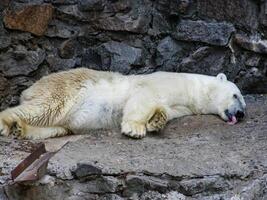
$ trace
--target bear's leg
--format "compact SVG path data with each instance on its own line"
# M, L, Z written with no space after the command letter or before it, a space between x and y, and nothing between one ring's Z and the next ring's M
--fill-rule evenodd
M146 135L147 127L149 127L149 131L153 131L161 129L165 123L164 121L167 120L166 114L162 114L164 110L162 106L157 103L157 101L152 99L153 94L149 95L149 94L146 90L135 95L128 100L123 111L123 115L122 119L121 128L122 133L128 136L135 138L141 138ZM163 115L165 117L159 117Z
M22 121L18 121L14 126L13 130L16 136L18 136L19 139L44 139L53 137L58 136L62 136L72 133L67 129L59 126L51 127L36 127L28 125Z
M60 112L56 109L52 109L52 107L46 108L43 106L37 105L33 105L23 104L16 107L7 109L4 111L0 113L0 135L8 136L10 133L11 127L16 124L20 124L23 128L25 126L22 124L30 125L36 127L40 127L53 126L53 120L56 116L55 113L59 113Z
M159 131L163 129L167 123L168 118L165 109L161 108L157 108L159 109L156 109L152 117L147 121L146 125L147 131L151 132L154 131Z

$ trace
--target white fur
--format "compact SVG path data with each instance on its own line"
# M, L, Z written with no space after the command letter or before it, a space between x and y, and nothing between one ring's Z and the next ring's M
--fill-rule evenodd
M55 117L51 115L46 117L55 120L45 125L31 124L27 123L36 127L62 127L75 133L85 133L90 129L110 128L120 125L123 133L133 137L143 137L148 130L155 130L147 123L159 109L159 114L162 123L160 127L164 125L163 119L166 113L167 118L166 122L172 119L186 115L199 114L217 114L226 120L225 115L223 111L234 104L232 96L235 92L245 108L245 102L238 88L232 83L227 80L225 74L220 74L216 77L203 75L180 73L157 72L149 75L138 75L124 76L118 73L106 72L101 72L85 69L81 69L93 76L79 83L79 89L73 89L76 85L68 84L71 92L59 94L60 98L67 98L64 102L64 106L59 110L60 114ZM31 133L24 133L26 138L44 138L67 134L62 132L58 134L54 131L52 135L51 130L41 136L36 133L36 137ZM50 99L49 93L46 99L42 98L35 101L31 99L28 103L30 105L35 104L32 102L37 102L40 106ZM5 123L2 123L2 134L8 135ZM34 90L30 88L24 92L26 94L31 93L34 97ZM28 110L19 116L27 115ZM37 111L41 113L42 106ZM4 111L0 116L6 116ZM26 100L23 105L28 105ZM46 87L41 84L41 88ZM27 95L23 95L25 100ZM5 121L4 117L1 118Z

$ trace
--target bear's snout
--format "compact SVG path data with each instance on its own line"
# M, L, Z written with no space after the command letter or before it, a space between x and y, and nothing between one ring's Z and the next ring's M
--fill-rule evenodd
M243 119L245 115L244 112L245 111L239 110L237 111L235 116L239 119Z

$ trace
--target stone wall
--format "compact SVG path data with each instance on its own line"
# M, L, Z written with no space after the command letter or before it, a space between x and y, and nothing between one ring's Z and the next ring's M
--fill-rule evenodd
M78 67L85 67L102 70L118 71L124 74L149 73L160 70L167 71L190 72L214 75L220 72L226 73L229 79L234 81L240 86L244 93L267 93L267 40L267 3L262 0L162 0L155 1L151 0L1 0L0 5L0 100L1 109L17 104L19 93L41 77L53 72Z

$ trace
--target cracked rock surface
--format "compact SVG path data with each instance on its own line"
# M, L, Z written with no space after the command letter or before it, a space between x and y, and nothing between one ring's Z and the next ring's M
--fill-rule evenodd
M245 120L232 127L215 116L207 115L185 117L171 121L161 133L148 134L146 138L139 140L130 139L120 134L118 130L92 132L88 134L51 139L44 141L48 150L54 151L68 141L49 162L47 175L37 183L26 185L8 185L10 171L16 164L28 155L37 141L24 141L0 138L0 158L4 162L0 163L1 181L0 197L12 199L47 199L51 200L68 199L110 199L114 200L137 199L200 200L230 199L247 200L262 200L267 199L267 95L245 96L247 104L247 115Z

